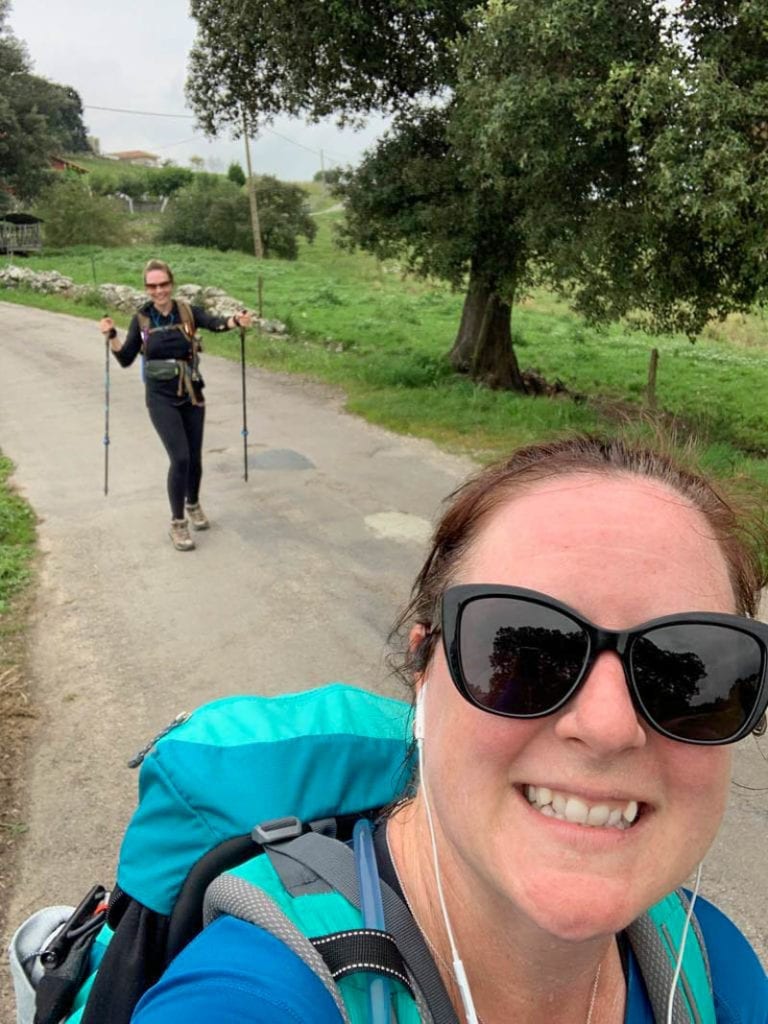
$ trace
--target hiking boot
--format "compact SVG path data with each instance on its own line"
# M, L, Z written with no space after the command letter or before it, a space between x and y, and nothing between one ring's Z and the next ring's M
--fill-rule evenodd
M188 523L186 519L172 519L169 535L175 548L181 551L185 551L194 549L195 545L189 533Z
M186 509L187 515L192 529L197 530L205 530L209 528L209 521L202 509L200 503L194 504L187 504Z

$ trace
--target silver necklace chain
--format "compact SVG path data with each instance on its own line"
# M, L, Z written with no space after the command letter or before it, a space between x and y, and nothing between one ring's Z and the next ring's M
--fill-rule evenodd
M406 905L425 942L433 956L449 977L455 980L455 974L453 968L435 946L416 915L401 877L390 845L388 831L384 832L391 863ZM597 1000L602 964L602 959L598 965L592 986L590 1000L585 1024L592 1024L593 1016ZM484 1024L483 1020L478 1014L478 1024Z

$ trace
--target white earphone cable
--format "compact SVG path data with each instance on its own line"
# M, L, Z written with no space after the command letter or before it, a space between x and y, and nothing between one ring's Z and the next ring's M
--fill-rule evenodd
M676 966L668 998L666 1024L673 1024L674 998L682 968L684 953L694 907L698 894L701 880L703 861L697 868L694 888L687 913L680 941L680 947L677 959Z
M431 843L434 871L439 902L451 951L452 966L466 1016L467 1024L478 1024L478 1018L465 969L457 948L445 901L440 871L434 827L425 772L425 761L423 748L424 730L424 703L426 684L421 689L417 704L414 731L417 747L419 770Z

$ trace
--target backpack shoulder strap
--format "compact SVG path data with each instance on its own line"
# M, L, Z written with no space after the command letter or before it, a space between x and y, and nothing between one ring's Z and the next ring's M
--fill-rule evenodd
M434 1024L457 1024L457 1019L434 962L407 907L385 883L381 884L387 933L375 933L362 928L354 853L346 844L314 831L267 849L267 856L257 858L230 875L219 878L207 890L204 916L206 925L217 913L229 913L272 930L264 923L258 893L277 906L302 934L311 936L310 944L323 959L333 978L338 981L361 969L361 962L375 967L375 971L399 979L417 1016L412 1019ZM352 1008L356 1005L354 999L349 1005L353 1021L358 1021Z
M183 329L190 339L195 339L196 335L196 326L192 309L190 304L184 299L176 298L175 300L179 313Z
M359 890L353 850L348 846L317 833L310 832L268 853L273 866L290 893L291 889L291 875L296 871L308 870L333 890L339 893L359 911ZM422 992L436 1024L457 1024L456 1015L433 959L409 909L392 889L382 880L381 891L385 922L415 983L414 988ZM303 887L307 882L298 882Z
M234 874L222 874L210 885L206 894L204 906L204 925L208 925L219 916L227 914L257 925L277 937L305 962L332 996L345 1024L351 1023L338 988L321 954L267 893Z
M628 927L627 935L644 981L656 1020L663 1023L667 1018L667 1006L690 903L683 890L678 889L668 895ZM672 1018L673 1024L716 1024L716 1020L711 975L703 936L695 916L691 916L689 931L686 939L681 972L675 993Z
M136 314L141 338L141 349L142 355L146 355L147 338L151 329L151 323L148 315L141 310L138 310Z

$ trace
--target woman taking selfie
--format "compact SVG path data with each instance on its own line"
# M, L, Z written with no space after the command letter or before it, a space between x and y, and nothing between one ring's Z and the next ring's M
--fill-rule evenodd
M711 482L659 452L588 436L520 449L499 465L485 469L451 496L397 632L406 639L402 670L414 690L418 776L411 791L378 821L374 840L381 882L400 899L437 978L424 1005L392 985L382 1019L453 1021L484 1024L660 1024L699 1021L721 1024L764 1024L768 1018L768 983L764 969L738 927L696 891L728 800L734 743L762 729L767 701L768 626L754 620L764 578L755 546L748 544L742 518ZM134 1023L219 1021L250 1022L375 1019L348 1002L348 1017L317 996L314 1014L301 1002L294 975L288 990L272 966L275 938L237 913L202 930L139 1005ZM642 952L653 939L660 951L656 963Z

